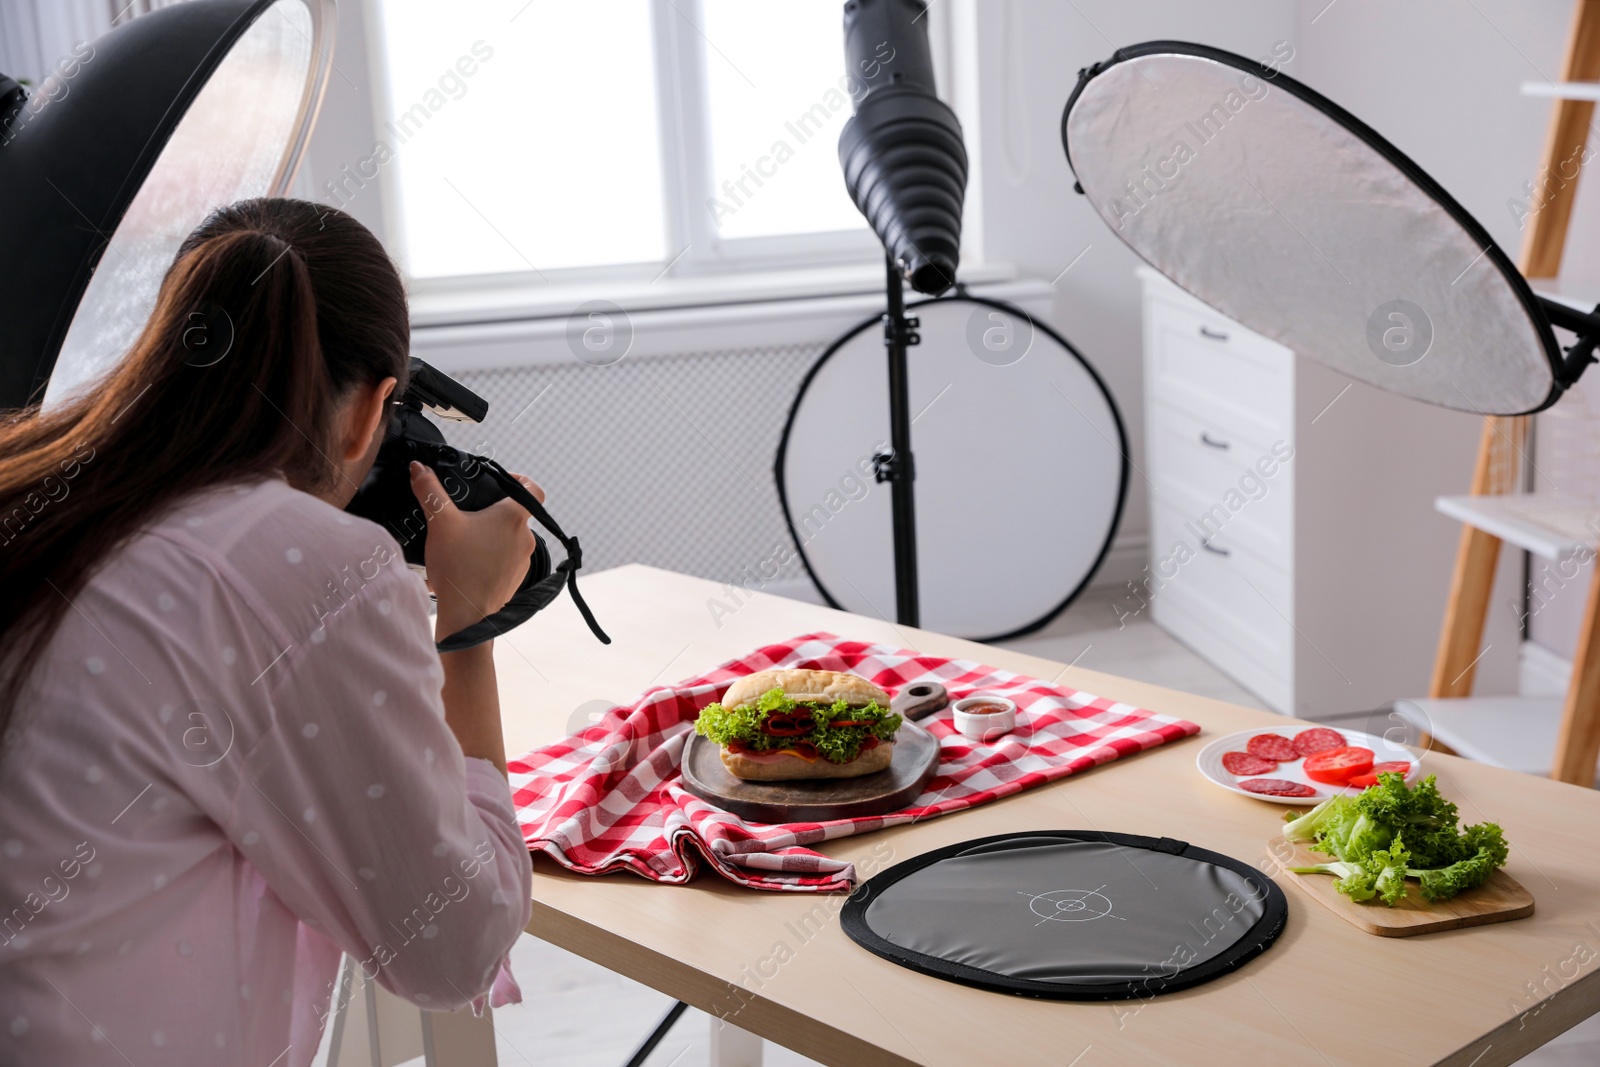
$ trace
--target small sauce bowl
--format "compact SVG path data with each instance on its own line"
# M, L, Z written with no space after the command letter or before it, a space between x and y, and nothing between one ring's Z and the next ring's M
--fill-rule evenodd
M1009 699L998 696L978 694L955 701L953 705L953 720L958 732L969 739L982 742L995 740L1014 729L1016 722L1016 704Z

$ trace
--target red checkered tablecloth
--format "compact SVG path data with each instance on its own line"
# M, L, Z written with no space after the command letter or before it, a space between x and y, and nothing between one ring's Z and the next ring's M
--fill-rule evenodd
M648 691L631 706L613 708L586 730L509 763L514 803L528 846L580 874L606 874L629 869L653 881L682 884L692 878L702 860L727 879L752 888L785 891L847 891L854 882L853 866L805 847L822 841L929 818L976 806L1199 731L1197 724L969 661L942 658L816 633L765 647L692 680ZM680 763L699 710L718 699L735 678L773 668L825 669L860 674L891 693L916 682L940 682L953 701L976 692L1001 694L1018 704L1016 730L991 743L972 742L954 731L948 710L920 721L941 743L940 765L924 793L910 807L887 815L819 823L751 823L700 800L681 787Z

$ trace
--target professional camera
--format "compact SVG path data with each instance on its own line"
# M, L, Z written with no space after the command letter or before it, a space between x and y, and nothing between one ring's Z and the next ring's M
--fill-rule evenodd
M481 422L488 412L488 403L471 390L414 356L410 361L410 383L396 405L373 468L346 510L385 526L401 545L405 562L425 574L426 516L411 487L409 465L413 459L433 469L455 505L463 511L478 511L510 496L562 545L567 557L555 567L544 539L537 536L527 575L510 601L497 612L437 643L440 652L458 651L487 641L518 625L549 604L566 585L587 625L600 641L610 644L578 590L577 575L583 559L577 538L567 536L542 505L520 482L491 458L465 453L448 444L423 409L447 420Z

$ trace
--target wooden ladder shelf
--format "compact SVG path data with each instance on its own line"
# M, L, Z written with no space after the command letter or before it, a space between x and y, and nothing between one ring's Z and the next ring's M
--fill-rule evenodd
M1463 697L1471 695L1501 542L1498 537L1471 525L1463 527L1430 690L1432 698ZM1583 156L1595 105L1593 100L1563 98L1554 103L1531 203L1538 206L1529 219L1519 266L1528 279L1554 279L1559 272L1578 180L1565 180L1558 171L1562 160ZM1600 752L1600 581L1600 567L1595 568L1573 663L1573 674L1563 708L1550 775L1557 780L1594 787ZM1515 491L1520 478L1505 474L1517 464L1496 461L1496 456L1521 458L1527 439L1529 416L1486 418L1471 489L1474 496ZM1600 82L1600 0L1576 0L1561 76L1563 82Z

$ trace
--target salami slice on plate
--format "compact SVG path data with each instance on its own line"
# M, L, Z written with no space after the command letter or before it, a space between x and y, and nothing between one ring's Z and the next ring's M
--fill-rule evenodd
M1299 732L1292 741L1298 756L1307 756L1344 747L1348 744L1344 736L1336 730L1324 727L1316 727Z
M1282 779L1268 778L1253 778L1237 782L1239 788L1252 793L1277 796L1296 797L1309 797L1317 795L1317 791L1308 785Z
M1221 755L1221 763L1225 770L1236 776L1255 776L1269 773L1276 769L1278 762L1255 755L1248 752L1230 751Z
M1248 753L1262 759L1277 762L1291 761L1299 758L1303 753L1297 750L1296 744L1288 738L1274 733L1253 735L1248 741L1246 746ZM1342 737L1339 744L1343 745Z

